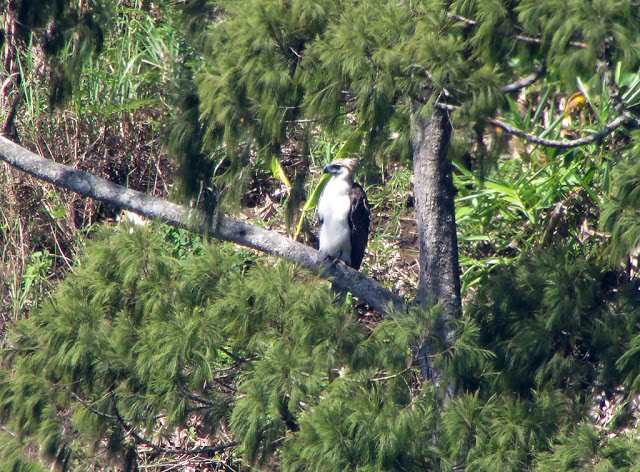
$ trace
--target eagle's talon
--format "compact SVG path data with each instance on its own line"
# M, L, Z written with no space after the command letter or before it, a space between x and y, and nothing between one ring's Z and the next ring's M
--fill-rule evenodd
M330 264L335 264L341 260L337 257L320 251L317 257L316 262L319 263L324 263L328 260Z

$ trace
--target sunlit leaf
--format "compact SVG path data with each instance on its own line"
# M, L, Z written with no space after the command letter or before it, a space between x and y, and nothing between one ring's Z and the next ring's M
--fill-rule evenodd
M272 156L270 166L273 177L280 181L287 188L287 192L291 190L291 184L283 168L279 159L275 156Z

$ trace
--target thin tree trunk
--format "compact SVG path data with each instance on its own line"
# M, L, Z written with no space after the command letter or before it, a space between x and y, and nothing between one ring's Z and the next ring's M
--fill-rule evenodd
M446 110L435 109L428 118L422 115L417 105L412 116L412 138L414 169L414 186L421 261L420 282L416 303L425 307L440 303L442 311L442 325L435 327L435 334L444 340L445 347L451 346L455 339L453 322L461 317L460 277L454 201L456 191L452 180L452 166L446 155L451 136L451 126ZM423 374L437 384L441 382L442 373L433 367L432 359L433 349L426 340L418 347L419 361Z
M1 55L5 73L1 77L0 81L2 85L0 97L0 104L4 110L9 110L1 127L3 135L7 136L16 137L15 122L16 113L21 100L21 95L19 90L22 79L18 58L19 52L19 48L23 41L26 29L17 20L14 16L16 13L16 0L8 0L2 12L2 29L5 35L4 46L3 44Z

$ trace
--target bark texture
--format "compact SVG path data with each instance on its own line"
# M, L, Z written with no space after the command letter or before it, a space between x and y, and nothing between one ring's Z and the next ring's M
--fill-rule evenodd
M275 232L254 226L242 220L225 216L216 217L210 229L205 226L206 216L198 210L194 210L126 188L95 176L41 157L5 138L0 135L0 160L39 179L46 181L60 187L152 219L158 219L172 226L184 228L201 233L205 232L219 239L228 241L287 259L315 272L322 277L331 280L337 290L349 291L382 313L390 314L404 310L403 299L373 280L340 262L333 262L320 256L315 249L282 236Z
M425 306L440 303L443 310L442 314L443 326L439 327L447 347L453 345L454 339L453 321L461 317L460 276L454 200L456 191L452 180L452 165L446 156L451 134L451 127L446 110L435 109L429 117L425 117L416 109L412 115L412 139L414 170L414 193L415 197L421 261L420 284L416 300L419 305ZM431 368L429 346L418 346L423 372L437 382L441 374Z

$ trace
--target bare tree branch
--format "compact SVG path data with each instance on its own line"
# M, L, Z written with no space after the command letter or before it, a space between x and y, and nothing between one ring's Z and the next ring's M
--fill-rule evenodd
M115 404L115 398L113 407L115 416L120 424L128 435L135 439L138 443L143 444L159 452L170 454L192 455L203 454L212 454L235 446L239 443L233 441L215 446L206 446L188 449L184 448L176 448L164 446L160 444L157 444L143 437L130 425L126 421L120 414Z
M505 93L509 93L517 91L528 86L532 84L536 81L541 77L545 70L544 64L540 66L530 74L526 76L521 78L514 82L510 84L505 85L500 88L500 92Z
M119 419L114 415L108 414L96 409L89 404L90 403L78 395L69 388L63 385L62 389L68 393L85 408L92 413L100 417L107 419L115 420Z
M543 44L543 41L537 37L521 35L514 34L508 36L517 41L526 43L531 44L539 44L537 45ZM571 48L578 49L584 49L588 48L588 44L575 41L569 41L568 44Z
M532 143L544 146L568 149L585 145L597 142L605 138L618 128L627 123L631 123L632 119L627 113L619 116L606 125L603 129L591 135L576 139L566 141L545 139L521 130L508 124L495 119L488 120L489 123L512 135L522 138Z
M510 93L515 92L532 84L542 76L545 70L544 64L540 64L532 73L520 78L514 82L503 86L499 90L501 93ZM441 102L436 102L435 107L441 110L451 112L459 108L459 106Z
M529 44L535 44L539 45L543 43L541 39L535 36L522 34L510 34L504 33L505 36L515 40L521 42ZM454 19L463 23L468 27L475 27L478 23L477 21L469 19L457 14L449 13L448 14L449 17ZM587 44L574 41L570 41L568 44L573 48L580 49L585 49L588 47Z
M160 220L170 225L201 233L209 232L214 237L284 258L314 272L331 281L337 290L348 291L368 304L377 311L387 314L404 309L403 299L372 279L340 262L323 259L315 249L282 236L275 232L257 227L239 219L221 215L215 218L212 226L207 228L205 214L199 210L189 209L179 205L126 188L95 176L46 159L0 136L0 160L39 179L63 188L117 207L127 209L142 216Z
M234 441L214 446L206 446L188 449L186 448L173 448L154 443L140 435L120 414L116 406L116 402L113 392L111 392L114 414L107 414L92 407L89 403L67 387L63 387L65 391L69 394L85 408L92 413L98 416L111 420L117 421L124 429L127 435L135 439L138 443L143 444L159 452L170 454L190 455L207 454L212 454L236 446L238 442ZM205 400L197 400L203 402Z
M614 73L611 66L612 60L608 58L601 63L599 68L603 69L602 75L612 101L613 101L615 110L622 115L627 117L631 126L635 128L640 128L640 119L629 110L629 105L624 98L623 94L614 78Z

